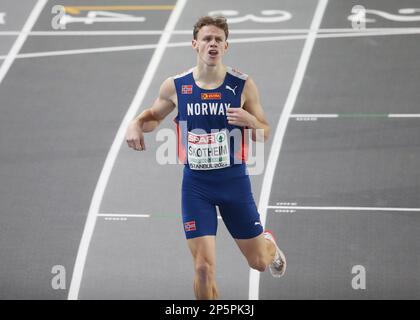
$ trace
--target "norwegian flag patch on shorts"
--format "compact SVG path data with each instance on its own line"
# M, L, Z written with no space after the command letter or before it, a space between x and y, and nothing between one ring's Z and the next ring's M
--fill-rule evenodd
M195 231L196 229L196 224L194 220L192 221L186 222L184 223L184 227L185 231Z

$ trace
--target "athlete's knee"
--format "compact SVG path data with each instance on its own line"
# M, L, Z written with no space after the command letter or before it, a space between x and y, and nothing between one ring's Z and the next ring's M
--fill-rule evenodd
M204 259L197 259L195 262L195 272L198 277L201 281L208 281L214 278L215 268L214 264L209 261L210 260Z
M248 259L248 264L250 267L251 268L261 272L263 272L266 270L267 266L267 265L262 256L256 255L256 256L249 258Z

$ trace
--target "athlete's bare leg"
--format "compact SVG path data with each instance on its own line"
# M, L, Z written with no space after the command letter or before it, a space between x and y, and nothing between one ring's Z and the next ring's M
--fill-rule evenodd
M261 272L265 271L269 264L274 260L276 249L275 245L270 241L265 238L262 233L258 236L250 239L235 239L236 242L241 251L246 258L250 267Z
M215 245L215 236L204 236L186 240L193 256L195 273L194 282L194 292L197 300L207 300L218 299L218 292L215 280L215 264L216 260Z

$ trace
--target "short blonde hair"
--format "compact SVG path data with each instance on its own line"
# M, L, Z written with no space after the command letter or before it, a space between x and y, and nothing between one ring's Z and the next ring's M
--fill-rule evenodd
M199 20L195 23L193 31L193 39L197 40L197 35L200 29L205 26L212 25L217 27L223 30L225 34L227 40L229 33L228 27L227 20L225 17L221 16L214 17L208 16L204 16L199 18Z

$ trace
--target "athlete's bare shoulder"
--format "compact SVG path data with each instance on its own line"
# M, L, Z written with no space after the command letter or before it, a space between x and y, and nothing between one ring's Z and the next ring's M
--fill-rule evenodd
M181 78L190 73L194 71L192 70L195 68L191 67L193 68L189 68L189 69L182 72L172 77L174 80L180 78Z
M159 92L159 97L162 99L167 100L171 100L173 101L176 96L176 89L174 81L175 80L171 77L166 78L161 85Z
M244 89L242 92L242 95L245 109L249 109L256 105L259 106L260 104L260 94L253 78L249 76L245 82Z
M244 90L249 91L258 90L257 87L257 86L254 80L251 76L248 76L244 86Z
M169 100L173 102L176 106L177 104L177 95L176 91L175 80L184 76L192 72L194 68L190 68L190 69L175 75L167 78L161 85L159 95L161 99Z

